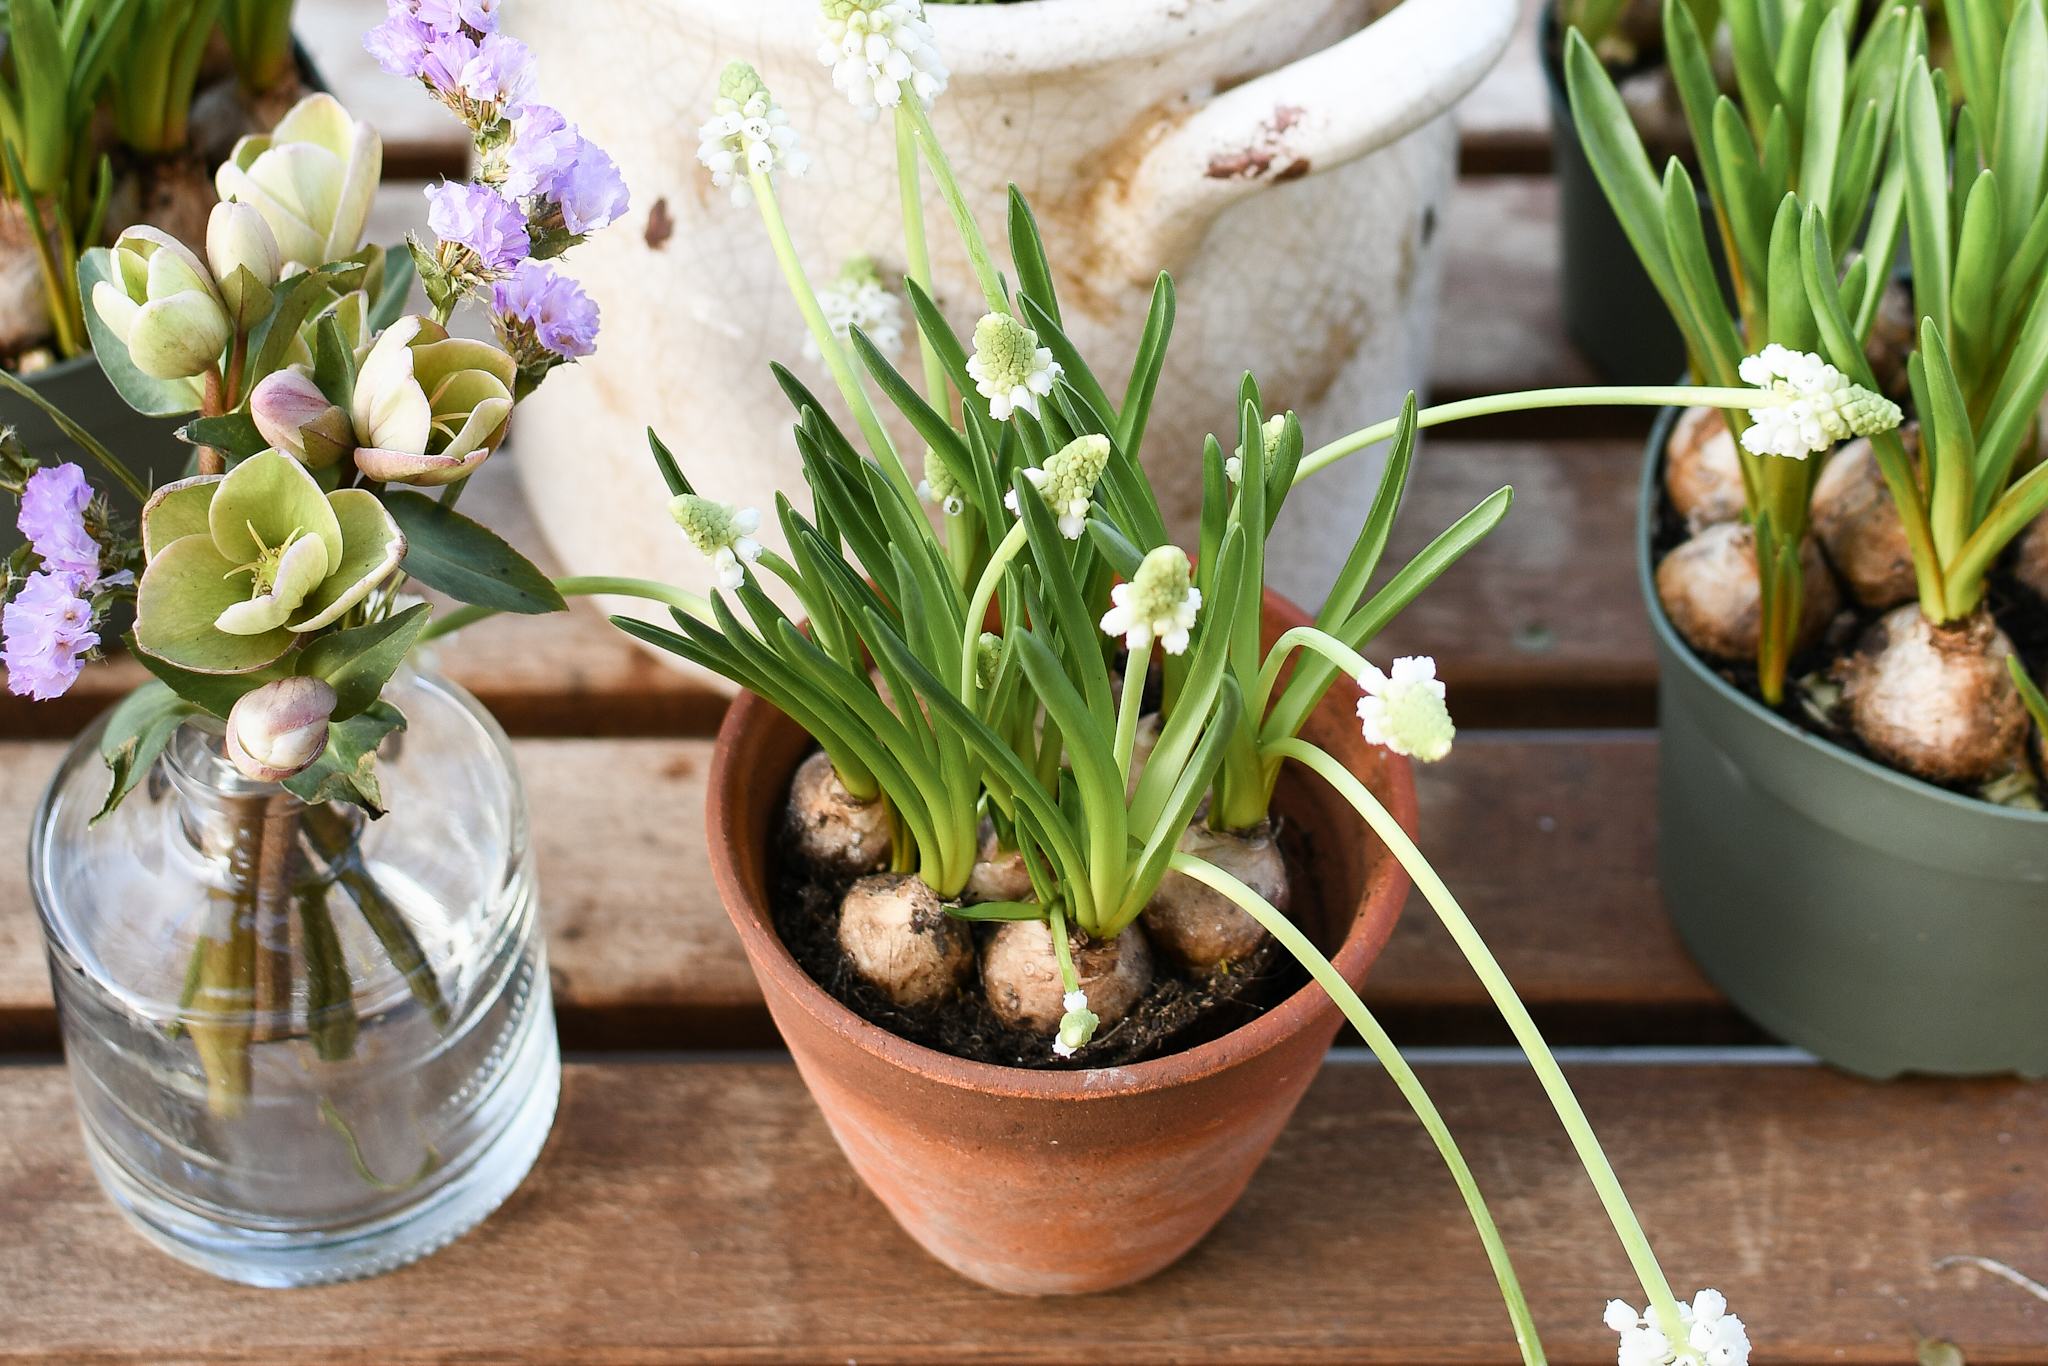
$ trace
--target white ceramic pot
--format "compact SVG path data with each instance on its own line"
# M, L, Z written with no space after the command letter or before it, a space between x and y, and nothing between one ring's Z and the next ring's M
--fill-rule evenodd
M1208 431L1234 432L1238 376L1252 369L1271 409L1295 409L1312 444L1388 414L1424 379L1440 270L1441 219L1456 164L1451 108L1497 60L1516 23L1516 0L1406 0L1379 18L1370 0L1027 0L1004 5L926 5L951 81L932 118L984 230L1001 254L1007 182L1016 181L1034 206L1056 274L1067 328L1113 394L1121 391L1158 271L1173 272L1180 300L1174 341L1142 453L1177 536L1190 538L1200 498L1200 441ZM703 590L711 572L665 515L665 493L645 447L646 427L660 431L701 493L764 510L770 544L778 489L809 510L787 406L768 369L778 359L826 395L831 381L801 354L805 332L754 208L735 208L694 157L723 63L738 56L756 64L814 160L806 178L782 180L780 199L807 271L822 284L854 253L871 253L889 276L904 268L891 121L863 124L816 57L815 0L505 0L505 25L542 53L543 93L615 156L635 196L632 217L577 249L568 263L604 311L599 354L558 372L519 412L516 460L541 528L571 572L639 574ZM1370 502L1378 465L1362 457L1333 467L1287 509L1273 587L1305 604L1320 602ZM982 309L966 257L927 175L927 213L938 300L964 336Z

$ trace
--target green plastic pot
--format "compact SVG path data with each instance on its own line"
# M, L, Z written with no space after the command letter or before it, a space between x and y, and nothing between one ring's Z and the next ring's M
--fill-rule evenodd
M1853 1073L1880 1080L1904 1073L2048 1075L2048 816L1976 801L1899 774L1800 729L1746 696L1702 662L1669 625L1655 591L1651 558L1664 448L1679 411L1666 408L1652 431L1639 494L1638 570L1659 658L1659 868L1667 910L1702 971L1737 1007L1773 1034Z
M138 475L147 488L182 478L194 448L176 439L175 430L191 418L149 418L133 411L107 380L96 359L88 353L31 373L24 382L91 434ZM97 460L65 437L47 415L13 391L0 390L0 423L14 426L28 451L48 463L77 462L97 489L105 490L113 504L132 519L140 514L140 503L118 485ZM10 516L0 519L0 556L12 552L22 539Z

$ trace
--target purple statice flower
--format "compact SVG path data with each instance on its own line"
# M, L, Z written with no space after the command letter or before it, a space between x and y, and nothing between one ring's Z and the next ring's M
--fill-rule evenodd
M409 5L422 21L438 29L447 30L463 25L480 34L494 33L497 21L498 0L398 0Z
M505 151L507 175L502 189L514 199L537 195L548 196L560 175L575 161L583 141L575 125L568 122L556 109L540 104L527 104L513 123L513 139Z
M601 229L625 213L629 207L630 197L626 184L610 157L588 139L580 139L575 158L556 177L547 193L561 208L564 225L571 234L582 235Z
M393 11L385 21L369 30L364 39L364 46L387 74L404 77L419 77L425 73L430 46L439 36L434 29L419 19L398 9L394 2Z
M91 587L100 577L101 548L86 528L84 514L94 494L80 466L68 463L38 470L29 477L22 492L18 526L49 571L74 577L82 589Z
M592 354L600 322L599 311L573 279L557 275L552 268L538 261L528 260L493 287L493 310L499 320L501 331L513 333L521 323L531 327L541 346L567 360Z
M464 70L479 53L479 44L458 29L446 31L430 30L417 74L422 77L438 90L453 94L461 89Z
M62 695L77 678L82 662L79 657L99 644L99 637L92 629L92 608L78 593L77 579L67 573L39 573L31 575L17 597L0 612L0 635L5 637L0 657L8 671L8 689L16 695L44 701Z
M514 111L522 105L534 82L535 64L531 48L516 39L494 33L487 34L461 69L455 88L472 101Z
M507 271L529 255L531 247L524 216L517 205L487 185L468 182L442 182L425 190L430 202L428 224L440 239L467 247L479 257L485 270Z

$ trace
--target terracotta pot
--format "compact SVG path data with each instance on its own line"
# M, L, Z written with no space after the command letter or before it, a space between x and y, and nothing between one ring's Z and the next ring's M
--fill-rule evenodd
M721 729L710 782L708 833L714 875L785 1042L851 1164L909 1233L935 1257L974 1281L1019 1294L1087 1293L1129 1284L1163 1269L1199 1241L1237 1199L1312 1080L1341 1020L1323 991L1310 985L1239 1030L1186 1051L1127 1067L1064 1072L1017 1069L963 1060L907 1042L863 1020L819 987L793 959L773 927L767 896L773 832L793 769L813 746L806 733L771 704L742 692ZM1362 980L1393 928L1410 883L1401 867L1344 801L1313 775L1290 764L1280 778L1275 805L1312 857L1297 872L1292 914L1354 986ZM1356 689L1340 678L1302 732L1356 773L1411 832L1416 820L1414 784L1407 761L1364 742L1355 717ZM1268 642L1307 617L1269 591L1263 629Z
M1273 411L1296 410L1312 446L1393 413L1426 376L1458 139L1451 111L1502 53L1517 23L1514 0L1037 0L1012 4L926 4L951 81L931 117L1005 272L1006 193L1014 180L1036 207L1073 341L1119 395L1161 270L1172 270L1179 294L1176 332L1142 451L1176 542L1190 545L1199 513L1203 435L1235 432L1239 377L1251 369ZM805 495L789 407L768 366L784 362L846 420L830 381L801 351L807 334L754 208L735 208L694 156L723 65L738 56L757 65L815 162L807 178L785 180L779 198L806 270L822 284L854 253L871 253L892 281L905 269L892 120L864 124L817 59L816 0L505 0L503 25L544 54L542 94L615 157L634 194L631 217L576 250L571 267L604 313L598 354L560 371L519 410L516 464L542 531L571 573L637 574L707 593L712 571L665 519L620 516L665 495L643 435L650 423L674 445L702 494L772 513L776 492ZM1364 454L1319 477L1318 497L1291 500L1276 531L1291 548L1272 585L1306 603L1326 590L1350 550L1378 483L1381 456ZM984 310L972 272L931 177L923 179L938 304L964 336ZM667 623L661 609L623 598L605 608ZM772 514L759 539L786 554ZM924 444L898 430L913 463ZM770 575L763 588L796 610ZM914 346L898 360L915 373Z

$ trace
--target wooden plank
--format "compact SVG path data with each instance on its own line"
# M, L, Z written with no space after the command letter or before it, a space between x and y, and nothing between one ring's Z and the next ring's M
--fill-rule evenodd
M555 1133L533 1176L491 1221L427 1261L373 1281L282 1294L225 1285L163 1257L135 1238L97 1188L78 1140L69 1087L54 1066L0 1070L0 1356L12 1362L435 1362L1360 1363L1506 1366L1519 1360L1475 1236L1431 1145L1378 1069L1327 1066L1234 1212L1182 1263L1132 1289L1085 1298L1008 1299L958 1278L924 1256L853 1176L789 1065L572 1065ZM1972 1364L2048 1361L2048 1306L1978 1272L1935 1272L1934 1259L1962 1250L2040 1271L2048 1212L2048 1086L2006 1082L1862 1083L1815 1068L1577 1068L1572 1076L1680 1293L1712 1284L1746 1321L1760 1362L1792 1366L1911 1362L1911 1326L1956 1340ZM1421 1072L1486 1188L1558 1366L1604 1366L1615 1347L1599 1316L1608 1296L1640 1297L1589 1188L1528 1072L1427 1066Z
M1555 1043L1719 1043L1758 1039L1699 974L1671 929L1655 887L1655 743L1649 735L1498 736L1467 732L1449 760L1418 771L1424 845ZM698 1049L773 1045L777 1040L749 967L710 880L701 831L709 742L530 740L515 745L532 803L544 922L565 1042L576 1049ZM1366 999L1405 1043L1507 1042L1506 1031L1429 907L1417 896L1367 983ZM55 1022L22 860L0 865L0 1051L47 1052L57 1047ZM54 744L0 744L0 843L23 848L34 802L62 750Z

